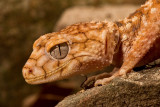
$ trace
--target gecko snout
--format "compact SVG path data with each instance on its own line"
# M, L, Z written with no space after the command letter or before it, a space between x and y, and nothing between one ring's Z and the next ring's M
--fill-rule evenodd
M23 77L25 78L26 82L27 82L31 84L32 80L33 80L38 77L45 76L45 71L40 67L36 66L30 67L24 66L22 70Z
M29 74L33 72L33 70L28 68L24 66L22 70L23 77L26 79L27 79Z

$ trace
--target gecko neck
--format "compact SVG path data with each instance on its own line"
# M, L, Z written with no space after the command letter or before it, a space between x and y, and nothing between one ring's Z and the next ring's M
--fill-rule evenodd
M137 35L140 28L141 20L142 20L141 17L142 13L141 11L142 9L141 8L135 12L129 16L130 17L124 19L124 20L116 22L114 23L118 26L119 36L119 41L116 47L117 47L117 48L113 57L113 61L112 64L118 67L120 67L122 65L124 58L127 54L127 50L128 52L130 48L132 44L132 43L135 39Z

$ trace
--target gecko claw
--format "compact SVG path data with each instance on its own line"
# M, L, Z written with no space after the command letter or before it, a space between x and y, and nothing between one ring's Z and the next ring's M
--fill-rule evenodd
M108 78L112 76L110 73L102 73L104 74L95 75L97 76L92 76L86 79L81 86L83 89L87 89L91 88L95 86L95 83L98 84L96 86L100 86L104 85L100 83L102 82L96 83L96 81L101 80L105 79L103 78Z
M98 80L95 82L94 86L102 86L107 84L113 79L112 75L111 77Z
M84 90L94 87L95 80L95 76L93 76L88 78L81 84L81 88L85 89Z
M127 79L129 75L127 74L129 73L126 73L121 76L126 79Z
M94 84L94 86L102 86L103 84L102 80L104 79L99 79L101 80L97 80Z

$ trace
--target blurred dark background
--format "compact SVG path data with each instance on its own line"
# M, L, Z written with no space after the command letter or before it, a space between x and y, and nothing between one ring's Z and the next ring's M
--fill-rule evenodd
M132 10L136 8L141 4L143 4L145 0L0 0L0 107L35 107L46 106L46 107L55 105L66 96L76 92L78 90L80 90L80 84L73 83L74 78L69 81L69 80L52 83L40 85L28 85L24 80L22 76L22 68L29 56L32 50L32 45L35 40L40 36L44 34L58 30L68 25L65 23L61 25L61 20L66 18L66 20L72 22L68 24L75 23L63 14L69 8L75 7L79 8L80 7L85 7L87 10L87 7L97 9L97 10L105 5L112 7L120 6L128 6L126 10L131 9L130 5L135 5L135 8L132 6ZM89 18L84 19L86 16L80 11L76 11L76 14L71 12L70 17L78 18L79 17L83 17L84 21L92 20ZM99 19L108 18L113 19L111 12L104 17ZM90 12L90 16L95 16L97 15ZM121 12L125 14L125 11ZM79 16L73 16L77 14Z

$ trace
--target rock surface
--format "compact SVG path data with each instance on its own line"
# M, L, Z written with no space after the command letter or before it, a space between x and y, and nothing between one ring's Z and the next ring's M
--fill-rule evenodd
M140 6L130 5L104 5L102 6L97 7L91 6L80 6L72 7L68 9L63 13L61 17L58 21L56 25L54 30L57 31L58 31L64 28L69 25L82 22L97 21L105 21L103 20L112 21L117 21L124 18L130 16L128 15L132 13Z
M59 103L56 107L102 107L141 107L141 106L145 107L152 106L156 107L160 107L160 68L156 67L156 68L149 69L140 71L141 72L131 72L128 76L128 78L119 77L113 80L108 84L103 86L95 87L91 89L89 89L83 92L78 92L78 93L67 97Z

